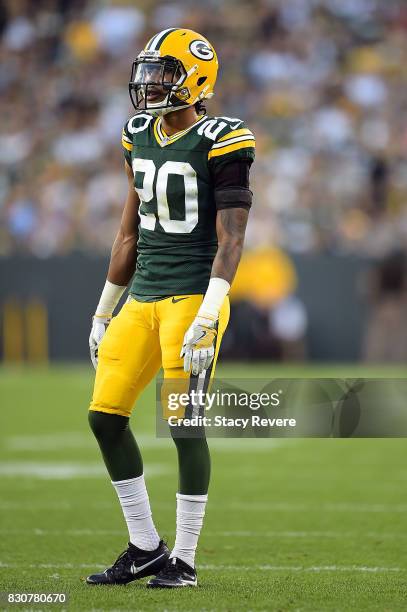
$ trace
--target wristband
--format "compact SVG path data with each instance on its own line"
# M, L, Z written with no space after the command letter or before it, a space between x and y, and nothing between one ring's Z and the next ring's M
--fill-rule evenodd
M106 280L95 314L96 317L110 317L127 287L128 286L119 286L114 284L107 280Z
M205 317L211 317L218 318L220 309L230 289L230 284L225 279L219 278L211 278L202 303L199 309L198 316Z

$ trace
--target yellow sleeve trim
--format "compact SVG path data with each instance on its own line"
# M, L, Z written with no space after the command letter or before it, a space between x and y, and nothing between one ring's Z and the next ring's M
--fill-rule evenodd
M238 142L218 149L213 149L209 151L208 156L208 160L214 157L223 155L243 148L255 148L255 142L252 138L252 140L247 140Z
M240 128L242 129L234 130L225 135L220 138L217 142L220 142L232 138L245 135L252 136L252 133L249 129L245 128Z
M132 151L133 149L133 145L127 142L123 139L122 140L122 146L129 151Z

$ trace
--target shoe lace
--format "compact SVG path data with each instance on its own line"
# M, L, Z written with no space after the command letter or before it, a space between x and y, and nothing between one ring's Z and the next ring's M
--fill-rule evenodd
M126 550L121 553L113 564L107 571L112 573L114 577L119 577L122 575L123 571L128 565L131 560L128 550Z

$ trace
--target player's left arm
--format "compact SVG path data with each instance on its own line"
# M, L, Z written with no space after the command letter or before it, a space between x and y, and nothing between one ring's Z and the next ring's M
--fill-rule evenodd
M211 276L207 291L201 306L195 319L185 335L181 355L184 359L184 370L188 372L192 369L192 374L196 375L208 369L214 357L219 313L224 300L228 293L238 267L242 252L249 209L236 207L229 207L224 209L218 210L216 220L216 228L218 240L218 250L213 262Z
M252 193L249 188L249 171L251 160L238 160L226 164L217 175L217 189L215 189L215 200L217 208L216 225L216 230L218 241L218 248L212 267L211 276L207 290L197 316L185 335L181 354L184 358L184 370L196 375L208 369L214 357L219 314L223 303L229 291L238 267L242 252L249 211L252 199Z
M237 207L218 210L216 220L216 229L218 241L218 249L212 266L211 279L216 278L225 280L231 286L239 264L243 248L246 227L248 219L249 209Z

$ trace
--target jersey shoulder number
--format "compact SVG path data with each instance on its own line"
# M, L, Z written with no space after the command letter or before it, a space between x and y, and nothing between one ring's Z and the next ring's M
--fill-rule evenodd
M227 162L238 159L248 158L253 160L255 155L255 137L249 128L245 125L244 121L237 118L233 118L221 116L209 118L198 127L198 133L211 141L211 145L208 154L208 160L215 164Z
M152 115L140 112L130 118L125 124L122 131L122 146L124 150L124 155L127 161L131 166L131 153L135 144L135 138L136 134L147 129L150 123L153 119Z

